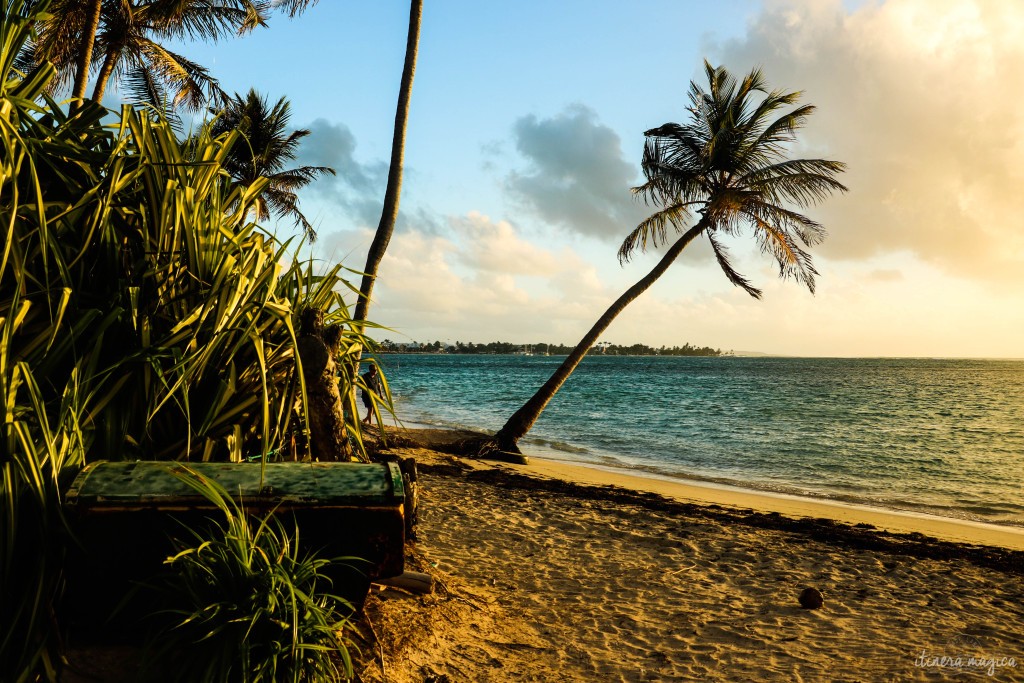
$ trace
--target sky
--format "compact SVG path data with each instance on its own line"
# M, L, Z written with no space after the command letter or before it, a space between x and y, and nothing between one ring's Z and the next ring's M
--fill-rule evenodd
M792 150L796 156L843 160L848 191L807 211L829 231L824 243L811 249L819 275L815 295L797 282L780 280L774 261L758 252L750 231L728 242L736 266L765 292L760 302L727 282L705 242L691 244L669 272L615 321L601 340L619 344L682 345L803 356L1024 357L1024 109L1019 105L1024 81L1024 3L1013 0L720 0L518 0L514 2L426 0L408 128L400 222L381 267L370 316L393 341L576 343L616 297L653 267L659 254L644 254L621 266L615 255L620 241L650 211L628 191L639 182L644 130L685 119L689 82L703 82L703 59L741 76L759 66L772 87L799 92L817 108ZM210 69L229 93L255 88L272 99L289 98L295 127L308 129L300 162L335 167L337 176L320 180L300 193L300 206L319 232L312 255L360 271L381 212L406 38L409 4L399 0L355 3L325 0L294 20L280 14L258 33L212 45L185 45L181 51Z

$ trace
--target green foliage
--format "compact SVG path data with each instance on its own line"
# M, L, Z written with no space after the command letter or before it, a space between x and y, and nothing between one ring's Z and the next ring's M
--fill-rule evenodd
M669 226L681 233L689 229L690 218L695 214L728 280L758 299L762 293L733 268L720 235L738 235L746 226L752 230L759 249L775 259L781 277L795 279L813 292L816 272L810 255L803 247L820 243L826 235L822 225L790 208L811 206L846 188L835 178L846 169L844 163L822 159L790 159L790 146L796 139L796 134L815 109L813 105L797 105L801 92L769 91L761 70L755 69L739 81L724 68L704 63L708 88L691 81L689 119L685 124L669 123L647 131L642 167L647 182L632 191L658 209L627 236L619 249L619 259L626 262L636 251L666 243Z
M73 385L60 403L56 416L49 415L34 377L26 363L12 363L8 351L8 334L15 325L5 318L0 318L0 331L4 336L0 350L0 412L3 416L0 438L0 592L0 624L4 625L0 639L0 670L14 681L36 680L40 674L54 681L57 665L52 629L53 606L59 597L64 556L65 525L61 510L58 477L65 468L80 466L83 457L82 436L78 423L79 411Z
M0 435L0 570L1 669L6 680L25 681L56 677L52 613L60 592L63 551L68 538L61 512L59 479L93 459L240 459L286 451L309 424L302 414L304 387L295 348L297 315L304 306L319 307L342 331L342 367L369 341L351 328L341 292L350 290L339 265L320 273L245 217L267 183L234 184L223 166L238 133L198 139L187 158L169 126L125 107L114 126L101 124L108 111L89 102L69 114L45 94L56 69L45 61L24 75L13 64L47 2L7 0L0 25L0 403L3 431ZM359 442L358 410L351 399L352 433ZM343 396L358 379L344 377Z
M174 625L159 636L157 661L171 664L160 668L175 681L235 681L239 683L339 681L349 679L353 673L348 648L351 644L343 635L353 608L343 598L327 593L331 582L323 573L335 560L298 555L298 535L290 539L281 521L273 515L255 521L219 484L187 469L178 475L217 505L225 518L209 532L191 531L192 541L166 561L172 573L159 588L169 602Z
M26 334L34 314L32 303L24 295L24 287L10 287L0 299L0 507L0 625L0 670L8 681L56 680L58 659L52 629L53 606L60 594L63 545L60 540L64 526L60 505L58 479L63 469L81 464L84 456L83 434L80 427L80 373L72 366L58 392L37 378L41 377L26 359L35 347L52 345L55 340ZM3 48L0 59L0 228L5 232L0 267L0 282L18 274L23 248L39 252L36 246L16 242L22 236L15 231L25 222L44 220L51 208L39 201L47 172L47 160L38 154L50 141L24 137L23 131L36 125L32 101L53 71L44 67L25 79L11 72L14 53L30 34L31 20L24 3L7 2L0 31ZM62 318L59 291L49 311L51 318ZM44 252L41 259L47 271L58 267ZM41 302L45 311L50 302Z
M187 40L213 41L233 35L245 34L265 24L269 3L259 0L103 0L90 68L94 73L96 85L91 99L101 103L110 78L119 83L121 92L128 101L158 108L184 106L193 111L199 111L209 100L223 95L217 81L206 68L171 50L172 43ZM78 72L81 53L88 38L85 28L95 3L84 0L52 0L52 11L39 17L37 28L38 38L23 57L23 61L32 64L48 60L56 66L59 75L52 84L57 88L73 81Z
M225 165L226 170L239 184L248 185L261 178L266 178L269 183L255 204L258 220L267 221L272 213L280 218L291 217L312 241L316 236L315 229L299 209L296 191L325 174L335 175L335 171L329 167L311 166L288 167L296 158L301 140L311 133L306 129L293 129L290 125L291 108L289 102L283 96L271 107L266 97L251 89L244 97L238 93L227 99L222 109L210 111L217 117L210 123L214 136L237 130L243 133L245 140L233 146Z
M0 279L0 306L12 311L26 308L11 342L18 357L47 379L47 402L59 396L73 371L78 371L87 413L83 419L88 457L240 459L245 455L282 450L298 424L294 410L303 389L294 351L296 313L307 305L327 311L326 322L343 326L342 356L355 356L367 339L351 328L341 292L349 290L338 265L322 273L293 258L290 245L278 243L245 217L268 182L260 178L247 185L231 183L223 167L239 133L194 139L189 161L169 126L125 107L116 130L104 130L98 122L106 111L87 105L68 118L49 100L42 108L27 100L12 103L24 161L0 191L0 220L8 231Z

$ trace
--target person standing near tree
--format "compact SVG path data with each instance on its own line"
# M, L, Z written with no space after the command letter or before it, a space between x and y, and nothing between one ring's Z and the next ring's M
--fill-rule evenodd
M376 365L371 364L367 372L362 375L363 385L361 392L362 401L367 410L367 414L362 423L369 425L372 419L374 395L379 395L380 389L380 379Z

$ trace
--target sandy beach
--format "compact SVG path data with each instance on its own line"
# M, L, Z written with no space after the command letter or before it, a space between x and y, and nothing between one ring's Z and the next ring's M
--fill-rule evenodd
M525 466L462 459L443 453L445 433L405 433L392 453L416 458L420 466L420 522L409 565L434 576L435 592L417 596L391 587L374 593L367 603L360 680L395 683L481 681L847 681L1024 680L1024 556L1018 531L858 508L650 480L534 459ZM822 609L802 609L797 599L804 588L816 588L825 599Z

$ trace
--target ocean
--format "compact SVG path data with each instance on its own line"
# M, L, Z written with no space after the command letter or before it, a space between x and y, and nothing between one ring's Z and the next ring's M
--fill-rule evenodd
M623 469L639 475L685 479L995 523L1024 526L1024 361L923 359L862 359L699 357L627 357L591 355L583 361L520 444L524 452L571 462ZM408 355L380 356L401 422L494 431L544 382L564 357L493 355Z

